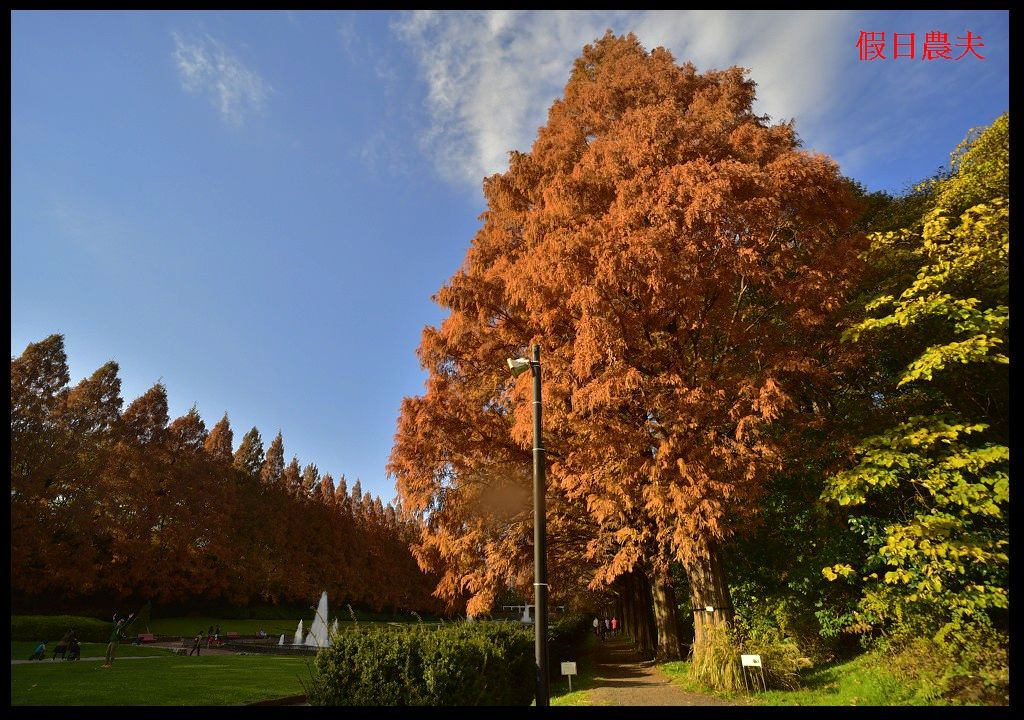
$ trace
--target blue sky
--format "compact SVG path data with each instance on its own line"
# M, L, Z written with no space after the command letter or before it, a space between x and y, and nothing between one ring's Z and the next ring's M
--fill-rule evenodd
M759 84L758 110L778 119L794 118L805 146L834 156L844 172L872 189L900 190L940 168L969 128L988 123L1008 108L1008 16L1006 12L502 12L478 13L306 12L19 12L12 13L11 52L11 354L53 332L65 333L73 383L109 359L119 361L126 404L160 379L168 388L172 418L195 404L209 426L228 410L237 440L254 424L268 440L281 429L286 452L389 500L395 491L384 470L402 397L422 393L424 376L414 355L423 325L441 322L443 314L430 298L459 266L484 208L480 187L483 176L504 170L507 150L527 150L582 47L609 29L634 32L648 49L661 45L703 70L742 64ZM924 32L947 32L952 45L969 30L982 38L981 59L922 62ZM855 46L860 30L887 33L887 61L860 62ZM892 60L891 36L915 32L917 58Z

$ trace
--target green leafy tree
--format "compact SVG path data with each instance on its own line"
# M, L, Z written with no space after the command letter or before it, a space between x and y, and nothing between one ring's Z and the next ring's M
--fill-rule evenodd
M861 573L845 562L824 569L827 579L861 576L863 592L853 628L895 629L908 634L934 633L939 640L953 638L972 625L988 625L993 613L1008 607L1008 357L1008 115L1004 115L983 131L973 131L953 154L950 177L932 181L933 204L913 227L871 235L874 261L914 265L916 272L906 288L882 294L865 305L865 317L847 330L843 337L853 343L888 343L890 355L905 361L875 393L879 417L901 418L884 431L867 437L855 449L856 464L829 479L822 497L861 512L849 521L865 538L870 551Z

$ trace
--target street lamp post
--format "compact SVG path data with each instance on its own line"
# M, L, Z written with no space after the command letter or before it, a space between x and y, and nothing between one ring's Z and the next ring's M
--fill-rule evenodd
M534 588L535 594L535 656L537 668L536 706L549 706L549 685L547 631L548 611L547 607L548 591L546 565L545 458L542 437L542 417L540 345L533 345L533 361L522 358L508 360L508 365L515 377L529 368L533 376L533 414L534 436L533 459L534 494L534 554L535 576Z

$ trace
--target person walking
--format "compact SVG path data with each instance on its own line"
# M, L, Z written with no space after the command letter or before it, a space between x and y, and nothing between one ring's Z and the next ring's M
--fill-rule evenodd
M199 633L195 636L193 646L189 653L190 657L194 652L198 658L200 654L203 636L203 631L199 631Z
M594 629L595 635L600 639L600 622L599 618L595 616L592 624Z
M618 621L616 617L611 617L611 630L613 636L617 636L618 632Z

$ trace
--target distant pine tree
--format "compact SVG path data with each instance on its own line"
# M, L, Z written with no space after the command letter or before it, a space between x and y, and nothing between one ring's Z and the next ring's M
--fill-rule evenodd
M257 428L253 427L250 431L245 434L238 449L234 455L234 467L252 478L258 477L264 461L264 453L262 439Z
M284 458L283 439L280 430L267 449L266 456L260 471L260 478L263 483L268 486L274 486L281 483L285 466L284 465Z
M302 482L303 490L308 494L313 494L317 489L319 481L319 472L317 466L311 462L304 469L302 475Z
M141 396L132 402L126 409L123 416L123 424L129 436L143 445L162 442L168 421L168 403L166 389L162 383L157 382Z
M205 442L205 448L212 458L218 461L225 462L231 462L232 458L233 433L231 429L227 411L222 418L211 430Z
M293 456L292 460L284 470L282 476L282 481L285 487L295 494L301 493L302 489L302 480L299 461L297 457Z

